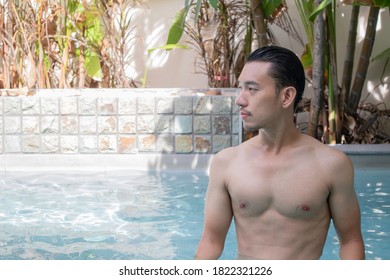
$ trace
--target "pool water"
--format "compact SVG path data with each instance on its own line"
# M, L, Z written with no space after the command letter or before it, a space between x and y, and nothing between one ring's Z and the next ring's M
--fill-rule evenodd
M202 232L203 222L204 199L208 178L204 171L167 171L161 172L127 171L104 174L92 173L13 173L5 177L0 177L0 259L103 259L107 260L120 259L192 259ZM390 259L390 176L387 171L356 171L356 190L361 204L362 218L362 229L365 241L367 259ZM338 242L333 228L331 226L322 259L338 259ZM228 235L222 259L234 259L236 255L234 225Z
M355 190L358 196L361 210L361 214L362 232L365 244L366 255L366 259L377 260L377 259L390 260L390 172L387 170L355 170ZM323 254L322 259L339 259L338 255L339 243L337 239L335 231L332 225L331 225Z

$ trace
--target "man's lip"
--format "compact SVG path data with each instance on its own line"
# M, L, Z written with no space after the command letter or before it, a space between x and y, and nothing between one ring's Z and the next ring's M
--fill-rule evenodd
M247 112L245 112L241 111L240 114L242 118L245 118L249 116L250 114Z

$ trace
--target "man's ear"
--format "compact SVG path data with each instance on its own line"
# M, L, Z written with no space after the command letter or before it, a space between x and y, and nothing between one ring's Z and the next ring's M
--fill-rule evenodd
M293 106L295 100L296 94L296 89L293 87L285 87L281 92L281 97L282 107L286 109L287 108L291 106Z

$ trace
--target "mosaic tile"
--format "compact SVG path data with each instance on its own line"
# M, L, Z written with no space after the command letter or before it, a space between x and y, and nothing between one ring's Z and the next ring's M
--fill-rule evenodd
M175 149L176 153L190 153L193 151L193 147L192 136L190 135L176 135L175 138Z
M6 116L8 117L4 117L4 125L3 123L4 129L4 133L7 134L16 134L21 133L21 118L18 116Z
M82 115L88 115L93 116L97 114L97 98L95 97L80 97L79 102L79 114Z
M79 119L79 133L82 134L96 134L97 132L97 120L95 116L80 116Z
M174 131L174 116L172 115L161 115L157 117L156 132L159 133L173 133Z
M187 134L192 133L193 129L192 128L192 123L193 119L192 115L183 115L185 116L180 115L176 115L174 121L174 132L177 134Z
M40 101L38 97L30 96L29 97L23 98L22 101L22 114L25 115L35 115L40 114Z
M213 124L212 126L212 130L213 134L220 134L218 135L225 134L230 134L231 132L231 117L229 116L222 116L218 115L220 116L213 116L212 119Z
M117 102L118 102L117 98L113 98L108 97L104 98L98 98L98 114L101 115L113 115L117 114Z
M19 115L22 113L21 106L21 98L19 97L3 97L3 109L4 115Z
M120 136L118 146L119 144L118 151L120 153L136 153L137 151L137 139L135 135L133 136Z
M59 114L59 98L51 97L46 97L44 98L40 98L41 108L41 114L46 115L55 115Z
M217 153L226 148L231 147L231 136L229 135L215 135L213 136L212 151L213 153Z
M136 116L119 116L118 119L118 127L119 133L129 134L135 134L136 132Z
M117 151L117 136L115 135L99 135L99 144L98 142L99 151L102 153L116 153Z
M82 135L84 136L80 137L80 153L97 153L98 151L98 139L96 135Z
M98 116L98 133L108 134L117 132L117 117L115 116Z
M195 147L194 152L197 153L211 153L212 149L210 148L212 147L211 140L211 136L205 136L201 135L203 136L195 136L194 140L195 142Z
M61 135L60 138L60 145L61 149L60 150L61 152L66 154L71 153L77 153L78 151L79 145L78 136L74 135Z
M21 149L23 153L39 153L40 151L40 136L34 135L25 135L21 136Z
M77 134L79 133L78 126L78 117L74 116L62 116L60 120L61 122L60 127L62 135L63 134Z
M138 135L139 151L144 152L155 152L156 150L156 136L154 135Z
M78 111L78 98L74 96L70 96L68 97L61 97L60 100L60 113L63 115L77 115Z
M157 97L156 100L156 112L159 114L173 114L174 110L174 99L171 97Z
M137 113L140 114L154 114L155 112L155 98L153 97L138 97L137 100Z
M208 97L194 97L194 114L210 114L212 111L212 99Z
M230 95L208 96L202 95L202 91L190 90L165 90L164 94L174 94L161 96L156 95L159 91L154 89L147 92L145 96L135 95L127 90L117 91L113 97L98 89L99 95L77 94L66 91L55 96L0 97L0 133L2 133L0 148L1 153L118 153L214 153L232 145L238 145L241 132L241 122L238 114L239 108L234 102L234 96Z
M40 132L39 129L39 117L35 116L24 116L26 117L22 117L22 133L27 134L37 134Z
M19 135L5 135L4 137L4 141L3 145L4 153L21 153L21 140Z
M155 129L155 126L154 122L155 118L154 115L140 115L138 116L137 125L137 132L142 134L145 133L154 133Z
M127 115L135 115L137 111L137 98L135 97L120 97L122 98L118 98L118 114Z
M174 113L177 114L192 114L193 112L193 99L192 97L184 96L182 97L175 97L174 102Z
M174 152L174 136L172 135L158 135L157 138L157 152L166 153L170 153Z
M231 97L225 97L219 96L217 97L213 97L212 100L212 105L213 113L216 114L230 114L232 109L232 101Z
M210 134L212 129L211 128L211 119L210 115L195 115L194 118L194 133L199 134Z
M57 116L42 116L41 119L41 133L46 134L55 133L59 133L59 117Z
M60 151L59 144L59 136L57 135L45 135L43 136L42 137L42 152L45 153L56 153Z

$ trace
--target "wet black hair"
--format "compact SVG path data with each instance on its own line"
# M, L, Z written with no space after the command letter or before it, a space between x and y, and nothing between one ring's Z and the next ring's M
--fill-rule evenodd
M276 91L278 92L285 87L290 86L295 87L297 94L294 103L294 110L297 106L301 100L305 87L305 74L303 66L300 60L296 54L290 50L279 46L265 46L257 49L251 53L246 62L270 62L272 66L269 69L268 73L271 77L275 79L276 85Z

